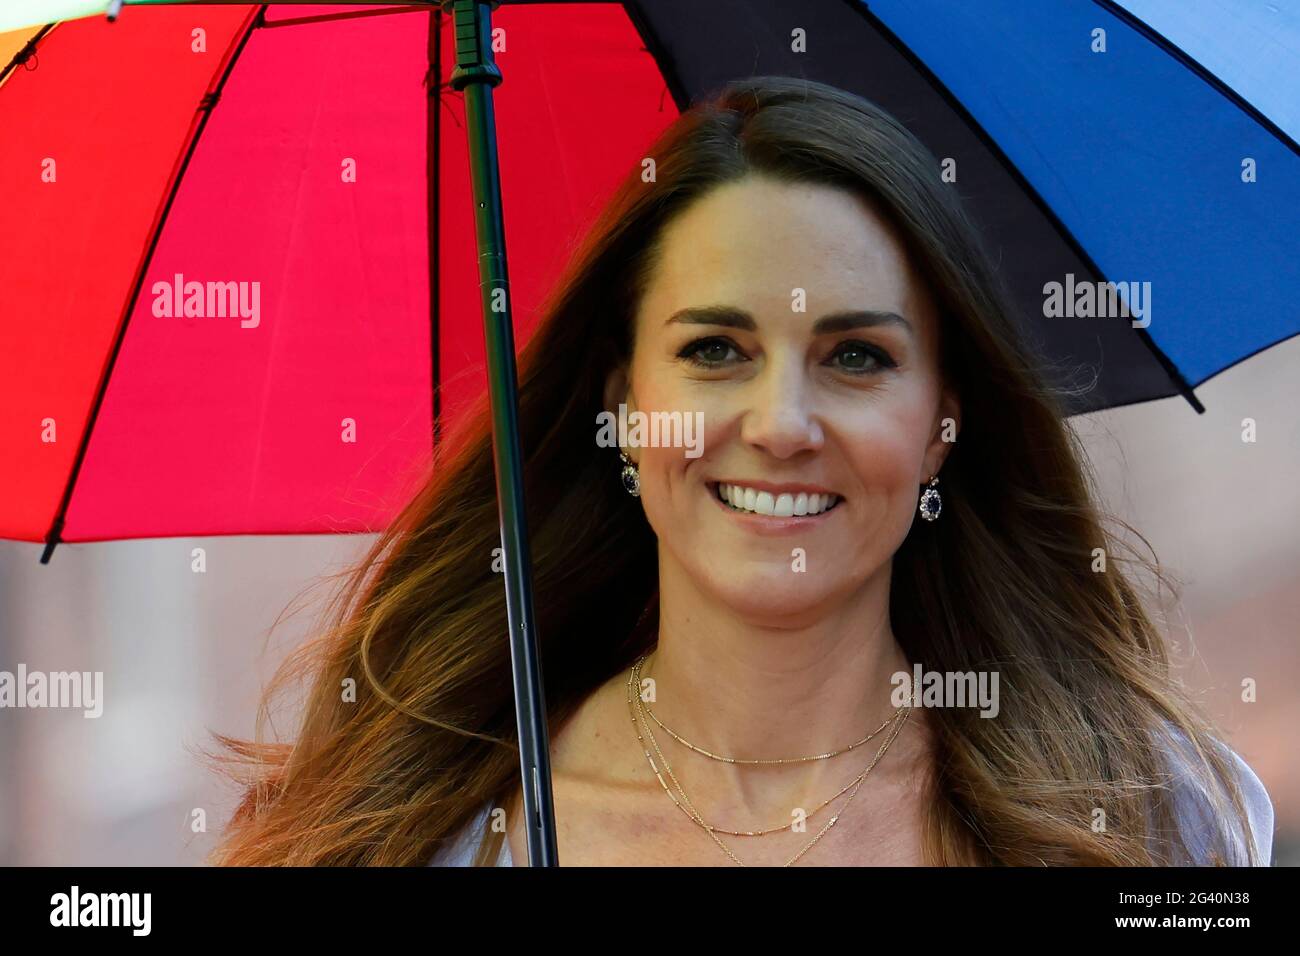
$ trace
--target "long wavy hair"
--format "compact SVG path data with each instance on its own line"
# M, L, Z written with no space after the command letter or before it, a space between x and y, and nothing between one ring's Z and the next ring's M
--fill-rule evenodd
M607 372L629 358L631 322L666 221L714 187L752 173L842 188L870 200L888 216L940 305L942 371L961 399L962 430L944 466L944 518L915 525L893 558L890 610L893 629L909 660L940 671L998 670L1004 694L994 720L962 708L935 709L936 741L925 829L925 860L936 865L1148 865L1191 861L1191 851L1173 811L1180 787L1198 797L1213 831L1195 834L1219 863L1256 859L1241 793L1207 720L1170 673L1167 644L1144 607L1161 572L1096 508L1085 457L1063 415L1060 393L1045 386L1041 362L1017 333L1007 294L953 187L941 181L938 162L898 121L862 98L807 80L761 77L739 81L681 115L651 148L655 177L631 170L582 242L546 302L520 360L520 420L538 625L552 735L591 692L655 643L658 605L656 540L639 505L620 487L616 457L593 441ZM484 398L437 451L429 479L336 592L318 635L290 657L267 689L254 742L218 735L220 764L246 788L212 861L221 864L413 865L426 863L487 804L505 806L520 784L503 581L491 565L500 541L488 412ZM263 740L272 699L300 680L307 691L297 732L290 742ZM504 835L488 831L474 862L495 862ZM1186 768L1171 773L1170 734L1182 734Z

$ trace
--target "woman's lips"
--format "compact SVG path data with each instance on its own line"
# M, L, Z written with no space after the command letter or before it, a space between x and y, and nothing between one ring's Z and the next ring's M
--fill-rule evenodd
M824 519L842 503L842 498L830 492L796 490L794 486L786 486L790 490L781 490L782 486L766 485L762 487L724 482L710 482L708 486L711 497L735 520L751 530L771 532L804 529Z
M714 487L716 495L724 502L741 511L767 516L782 517L817 515L834 507L841 500L837 494L812 489L806 490L801 487L760 484L717 482Z

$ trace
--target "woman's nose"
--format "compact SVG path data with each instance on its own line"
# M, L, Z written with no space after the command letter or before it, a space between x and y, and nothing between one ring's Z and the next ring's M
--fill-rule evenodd
M765 449L777 458L789 458L803 451L821 449L824 436L814 404L814 389L800 360L771 359L765 367L743 390L745 406L742 420L741 437L746 443Z

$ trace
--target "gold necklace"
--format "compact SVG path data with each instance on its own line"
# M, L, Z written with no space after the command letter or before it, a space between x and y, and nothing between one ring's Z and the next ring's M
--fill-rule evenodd
M653 732L646 726L655 750L689 809L683 808L669 788L650 753L644 746L644 740L637 725L637 713L634 699L640 695L634 695L632 690L635 679L639 674L644 654L633 667L628 680L629 705L635 730L647 760L665 792L675 804L705 831L732 861L741 866L745 866L717 836L717 832L728 832L707 824L689 800L654 739ZM828 821L811 841L785 863L787 867L792 865L816 845L852 802L865 778L882 757L901 730L912 709L908 705L894 719L894 729L864 772L856 780L849 798L839 812ZM743 833L738 835L762 835L751 833ZM774 829L789 829L787 826Z
M900 731L910 712L909 707L904 709L897 719L895 728L866 771L858 778L848 799L840 811L828 821L811 841L783 865L791 866L816 845L849 806L866 776L880 759ZM746 866L717 836L718 829L707 824L690 802L656 744L656 750L665 764L666 769L690 809L687 813L690 818L705 831L732 861L741 866ZM644 751L644 743L643 750L647 759L665 791L677 806L681 806L668 788L648 751ZM638 731L638 740L642 739Z
M860 740L841 749L827 753L802 757L788 758L747 759L728 757L714 754L688 742L660 720L637 694L638 704L644 714L648 714L651 719L675 740L690 749L712 759L733 764L746 765L769 765L807 762L831 758L848 752L868 742L883 731L894 718L888 718L876 729ZM637 674L637 687L640 687L640 667L648 655L648 652L640 657L634 666Z
M659 747L653 732L647 724L646 731L656 752L686 805L686 807L677 804L693 821L707 829L735 836L749 836L753 837L762 836L790 829L788 823L755 831L733 831L718 827L711 827L704 822L689 800L672 770L667 758ZM643 655L634 666L629 678L629 705L633 710L633 717L634 729L637 733L638 739L642 741L644 753L644 741L636 727L637 706L644 708L643 704L638 695L634 697L632 691L632 685L640 686L641 665L647 655ZM860 775L831 797L806 814L806 819L814 816L833 801L863 779L874 765L875 761ZM653 759L651 760L652 770L654 767ZM641 718L644 724L644 713Z
M733 831L718 827L711 827L703 822L689 800L672 770L667 758L660 748L653 732L647 724L646 731L659 759L687 806L677 805L694 821L708 829L734 836L757 837L788 830L791 824L787 823L754 831ZM849 783L835 794L806 814L806 818L810 819L832 802L847 791L866 775L865 771L859 777ZM644 703L630 692L629 697L629 705L634 707L633 716L634 729L636 727L636 717L639 713L644 724ZM639 687L643 657L634 667L629 682ZM637 729L638 740L642 740L643 752L644 741Z

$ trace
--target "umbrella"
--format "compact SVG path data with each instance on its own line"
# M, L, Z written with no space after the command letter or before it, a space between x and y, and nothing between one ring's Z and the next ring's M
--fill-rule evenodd
M0 171L5 229L0 230L0 445L8 459L0 505L0 537L45 542L195 534L352 532L384 527L430 459L430 433L452 425L483 386L463 96L444 84L452 62L450 30L435 44L440 16L429 6L129 4L115 25L96 17L0 34ZM949 0L657 3L510 3L498 9L502 184L515 254L511 287L517 333L524 338L564 245L677 111L730 78L758 72L807 76L864 94L901 118L944 161L994 249L1032 337L1064 372L1099 370L1095 388L1073 400L1077 412L1182 394L1196 407L1195 385L1297 330L1298 268L1291 241L1300 195L1300 160L1294 140L1232 89L1115 4L1057 0L963 4ZM1060 283L1064 308L1102 279L1135 286L1146 315L1134 322L1044 316L1044 284ZM238 282L250 317L233 322L185 316L185 283ZM103 10L103 1L27 2L0 12L1 30L43 11ZM439 98L426 97L425 76L440 69Z
M192 534L361 532L385 527L431 462L432 432L452 429L482 389L484 364L464 96L446 85L455 62L451 29L432 8L352 5L128 5L116 24L97 16L8 36L10 50L0 47L0 117L5 237L1 241L0 443L13 466L4 468L0 537L51 543ZM677 112L632 26L598 5L576 26L591 55L553 59L573 25L538 8L501 11L516 96L499 94L507 200L516 253L511 296L523 336L563 243ZM631 105L626 115L602 124L601 151L592 152L583 113L547 108L545 97L603 114ZM622 85L584 90L597 60L620 73ZM546 157L545 189L531 188Z
M761 74L801 75L860 93L895 114L927 144L986 232L1025 327L1067 386L1091 369L1096 384L1070 400L1076 413L1180 394L1200 411L1196 385L1298 330L1299 271L1288 243L1300 203L1300 148L1272 117L1124 7L1112 2L905 0L664 0L615 3L507 3L491 15L493 56L507 79L499 89L501 184L516 268L509 284L511 313L485 313L492 351L484 353L473 315L491 289L476 284L469 222L490 183L467 176L493 162L491 97L452 88L453 34L437 4L129 4L119 20L43 21L101 11L105 3L27 0L0 15L0 153L6 229L0 230L0 445L5 451L0 537L54 543L168 535L363 531L383 527L430 461L430 446L475 397L484 367L491 377L511 606L527 626L526 541L512 533L523 507L512 481L511 320L522 337L563 247L677 111L732 78ZM522 723L540 704L540 679L516 681ZM550 798L543 751L523 775ZM467 2L464 15L488 27L487 5ZM477 234L502 236L487 206ZM1119 298L1125 315L1099 308L1105 294Z

